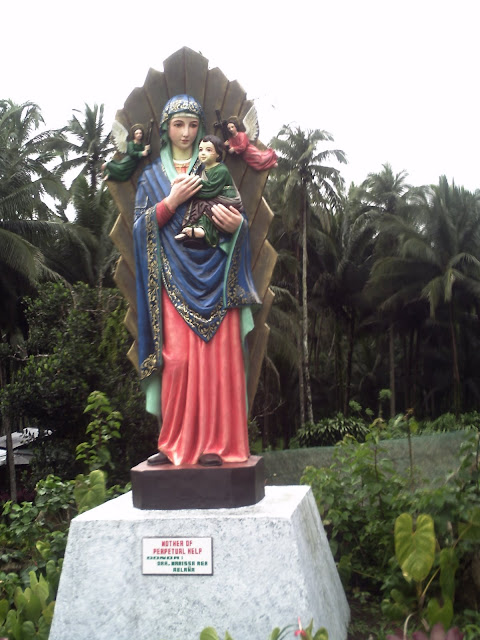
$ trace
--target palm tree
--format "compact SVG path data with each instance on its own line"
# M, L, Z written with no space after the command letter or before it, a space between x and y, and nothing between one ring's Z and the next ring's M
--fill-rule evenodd
M66 191L59 177L57 169L48 169L49 165L61 156L61 149L64 139L58 131L36 132L44 122L37 104L29 102L18 105L10 100L0 100L0 296L2 300L2 321L0 329L11 330L14 326L16 300L25 292L30 293L37 282L53 275L41 247L48 247L54 241L63 225L59 224L57 215L45 202L45 196L52 198L65 197Z
M443 310L447 315L451 353L453 390L453 402L456 414L461 408L461 382L457 342L457 315L461 309L468 314L477 313L480 303L480 202L478 195L448 183L447 178L441 177L437 186L433 186L424 202L422 222L415 227L394 216L384 222L389 225L389 232L398 238L399 243L396 255L386 256L378 260L372 271L371 286L378 291L383 291L383 309L404 308L423 302L429 308L432 321Z
M351 389L352 368L355 336L358 321L363 313L364 302L363 290L370 273L373 253L375 230L369 214L362 211L356 197L358 190L353 184L349 192L349 197L335 210L327 210L328 218L311 234L316 243L317 276L312 293L320 309L330 310L333 317L334 373L336 396L336 410L348 414ZM347 335L347 346L346 367L343 366L341 339L342 335ZM345 379L342 377L345 369Z
M431 253L427 254L437 273L425 283L421 295L428 300L432 319L440 305L447 306L452 355L452 367L454 407L457 414L460 410L461 402L461 390L456 331L456 309L455 300L458 300L458 305L468 309L480 303L480 200L479 195L449 184L445 176L441 176L438 186L433 187L433 195L428 212L428 224L431 236Z
M61 132L47 130L39 133L38 129L44 123L38 106L31 101L19 105L10 100L0 100L0 220L49 219L54 213L45 203L45 195L55 199L64 196L66 191L60 180L56 169L52 170L48 168L60 154L60 149L64 142Z
M85 176L80 176L72 186L72 199L76 214L73 227L86 248L88 253L88 263L83 263L88 270L80 273L78 278L101 287L105 278L108 286L114 286L113 279L113 269L118 258L118 253L109 236L111 230L118 215L118 210L109 191L102 184L95 192L88 184Z
M59 179L57 170L48 168L61 154L60 149L64 141L62 135L56 131L37 132L43 123L39 107L31 102L16 104L10 100L0 100L0 296L2 301L0 319L0 329L4 336L15 330L17 314L17 300L24 293L31 293L36 283L43 278L53 276L39 246L48 246L58 233L58 225L53 222L58 219L53 211L45 203L45 196L52 198L65 197L66 190Z
M54 275L49 268L45 257L39 248L46 238L52 239L58 234L58 225L48 221L57 218L45 202L44 197L58 198L65 195L65 190L55 169L48 168L60 154L59 150L63 142L61 134L53 131L38 132L43 120L38 106L30 101L19 105L10 100L0 100L0 326L0 342L11 346L17 343L21 333L21 311L19 303L21 296L32 292L40 280ZM12 499L16 499L15 477L13 456L9 454L9 470ZM2 358L0 364L0 383L5 385L9 378L8 358ZM7 448L11 452L9 417L3 415L2 420L7 438Z
M341 164L347 162L342 150L318 150L319 142L330 142L334 138L324 130L304 131L299 127L293 128L288 125L283 127L276 138L272 141L272 145L279 153L277 182L283 189L283 205L287 210L289 219L300 220L302 258L302 280L301 287L302 309L302 350L304 389L300 388L301 398L306 397L306 419L313 423L313 412L309 363L307 270L308 260L308 219L315 213L320 216L326 205L334 208L338 200L338 189L343 185L339 169L323 164L332 157Z
M289 441L298 426L298 412L296 403L291 400L295 395L297 384L296 374L298 373L300 354L298 347L299 319L299 312L297 300L291 293L288 287L282 287L272 283L271 289L275 297L274 302L269 314L269 326L270 330L266 354L263 366L263 373L255 399L253 415L261 420L262 445L264 449L275 443L275 436L283 435L283 447L288 448Z
M85 104L85 111L82 119L74 115L62 131L74 139L66 144L67 154L76 156L63 163L62 172L80 168L77 178L81 175L86 176L91 190L95 193L99 185L101 173L101 166L106 155L112 152L114 148L110 141L110 133L104 134L105 126L103 117L104 111L104 105L95 104L92 109L88 104ZM77 113L82 113L78 110L73 110Z
M389 223L392 217L397 217L407 224L411 221L414 225L416 208L412 204L413 198L422 190L414 189L406 182L407 174L405 170L394 175L391 164L385 163L381 172L369 174L361 186L363 193L362 201L366 211L370 211L373 220L378 222L380 232L377 239L375 251L376 259L381 260L385 257L394 255L397 248L398 236L390 231ZM394 351L395 337L394 314L390 314L388 318L388 346L390 401L390 416L394 416L396 412L396 388Z
M291 358L292 368L298 374L299 400L299 411L300 425L305 424L305 397L301 334L296 328L301 324L300 303L300 282L301 268L300 251L301 233L297 219L297 212L295 208L291 209L285 201L284 196L284 179L279 179L278 171L270 175L266 187L266 191L269 202L276 214L273 219L269 231L269 240L277 253L277 259L272 279L272 288L275 292L274 304L269 317L269 323L271 331L267 348L269 356L279 369L276 355L280 353L280 361L284 360L283 354L285 344L289 345L288 352L292 353L291 344L296 345L296 354ZM289 370L289 392L291 397L292 376ZM276 347L274 338L278 335L280 344ZM287 327L291 328L286 336L285 332ZM278 311L278 327L275 320ZM289 320L293 316L293 327ZM284 314L288 320L284 321ZM277 334L276 328L280 329Z

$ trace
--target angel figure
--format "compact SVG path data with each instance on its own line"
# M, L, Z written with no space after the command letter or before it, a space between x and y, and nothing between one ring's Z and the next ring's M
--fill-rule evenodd
M117 150L125 155L120 161L112 160L102 165L102 170L104 174L103 180L113 180L121 182L127 181L133 173L142 157L146 157L150 152L150 144L144 145L143 141L145 133L143 124L136 124L132 126L130 132L132 139L127 142L128 132L126 128L119 122L115 120L112 126L112 134Z
M253 105L242 122L235 116L230 117L227 121L227 126L230 137L225 143L230 154L236 154L241 155L244 161L255 170L260 171L273 168L277 166L277 157L275 151L270 148L263 150L258 149L253 143L257 140L259 130L257 113Z
M222 161L223 157L224 145L219 137L212 135L206 135L200 140L198 148L198 157L202 164L197 172L200 176L202 187L194 196L183 219L181 233L175 235L175 239L184 242L184 246L190 248L200 248L207 245L215 248L219 242L219 231L212 218L211 207L216 204L223 204L228 207L232 206L241 211L243 210L241 199L230 172ZM174 183L182 179L176 178Z

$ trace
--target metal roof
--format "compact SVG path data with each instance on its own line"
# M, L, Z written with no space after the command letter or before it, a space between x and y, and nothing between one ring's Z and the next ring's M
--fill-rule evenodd
M13 444L15 465L25 465L29 463L33 455L31 450L24 449L16 451L18 449L34 441L39 436L39 429L37 428L29 427L20 432L13 432L12 434L12 446ZM6 463L6 436L0 436L0 466L4 466ZM51 431L46 431L43 435L51 435Z

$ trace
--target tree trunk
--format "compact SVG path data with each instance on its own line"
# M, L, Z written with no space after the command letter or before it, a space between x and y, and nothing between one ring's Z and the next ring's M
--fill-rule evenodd
M459 415L461 407L461 388L458 361L458 357L456 341L454 318L453 303L450 301L449 308L449 317L452 351L453 382L454 408L456 417Z
M414 330L413 327L410 331L408 343L407 347L408 351L407 359L407 368L406 381L407 391L405 397L405 409L414 408L415 404L415 390L413 370L414 354L415 328Z
M420 351L421 341L421 335L419 331L415 329L415 344L414 346L415 350L413 372L413 394L412 407L415 407L417 402L417 392L419 384L420 377L421 363Z
M354 338L355 328L355 315L353 311L349 320L349 337L348 335L349 342L347 358L346 376L345 387L344 401L343 412L346 417L349 412L349 407L351 388L352 363L353 361Z
M11 424L9 416L4 415L2 420L6 439L7 462L9 475L10 497L13 503L17 503L17 492L16 479L15 466L14 453L11 430Z
M307 283L307 196L304 189L302 207L302 298L302 332L303 358L305 382L306 400L306 416L308 422L313 423L313 407L311 389L309 365L308 332L308 306Z
M333 339L334 343L334 373L335 395L335 411L338 412L342 411L343 407L344 389L345 385L344 378L344 368L343 355L341 341L342 332L340 328L338 318L335 316L334 329L334 335Z
M393 418L396 414L395 391L395 373L394 350L394 332L393 323L390 323L389 330L389 352L390 384L390 390L391 394L390 399L390 417Z
M13 502L17 502L17 492L15 468L14 454L12 438L10 417L4 414L2 416L2 423L4 434L6 437L7 464L8 468L10 492L10 497ZM8 381L8 375L7 364L4 360L0 360L0 389L6 385Z
M299 383L299 398L300 420L300 428L305 424L305 391L303 369L303 351L301 342L301 338L298 343L299 363L298 369ZM295 273L295 294L297 302L300 308L300 287L298 275L298 270ZM300 264L299 246L297 246L297 264Z

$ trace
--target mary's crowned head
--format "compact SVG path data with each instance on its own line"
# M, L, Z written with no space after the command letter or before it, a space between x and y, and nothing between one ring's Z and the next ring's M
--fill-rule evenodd
M175 144L175 140L172 136L172 132L169 133L169 124L176 125L175 120L187 121L194 120L198 123L195 139L190 138L186 143L190 154L188 158L190 160L188 168L188 174L195 168L198 157L198 144L205 133L205 119L202 107L196 99L186 94L181 94L173 97L168 100L163 109L160 121L161 149L160 154L163 166L171 182L176 175L176 170L173 163L172 140ZM183 140L176 143L180 145L185 145Z
M170 119L175 115L181 114L198 117L201 124L205 129L205 117L201 104L194 98L186 94L181 94L173 97L168 100L163 109L161 117L160 126L162 134L167 131L167 126Z

